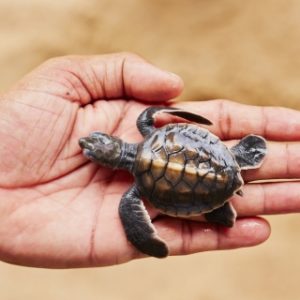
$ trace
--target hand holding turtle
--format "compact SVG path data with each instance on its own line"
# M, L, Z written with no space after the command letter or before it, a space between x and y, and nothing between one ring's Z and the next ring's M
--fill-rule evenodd
M159 70L134 55L119 54L103 56L58 58L47 62L27 76L12 89L1 96L0 109L0 134L2 142L0 148L0 215L0 258L5 261L30 266L61 267L101 266L125 262L142 256L126 239L118 214L118 205L123 194L133 182L126 171L114 171L94 165L83 158L77 140L93 131L100 131L117 136L128 142L140 142L142 138L135 126L136 117L152 102L168 100L178 95L182 89L182 81L174 75ZM300 185L295 182L267 183L246 184L244 188L244 198L234 198L232 202L240 217L233 228L228 229L209 224L158 216L158 212L151 207L147 208L161 237L167 241L171 255L185 254L208 250L225 249L256 245L269 237L269 227L267 221L251 216L274 213L297 212L300 208L298 197ZM299 141L300 114L293 110L278 108L258 108L225 101L209 101L193 103L180 103L180 107L206 117L214 123L210 130L230 144L250 133L258 134L277 142L269 142L267 160L260 169L245 171L244 178L248 181L278 178L299 178Z

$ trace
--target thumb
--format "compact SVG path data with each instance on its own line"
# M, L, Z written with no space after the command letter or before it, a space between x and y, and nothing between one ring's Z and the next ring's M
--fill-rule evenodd
M180 77L172 73L160 69L152 65L136 55L128 53L117 53L117 54L86 56L68 56L50 59L28 75L18 85L18 87L42 91L47 89L47 93L51 93L69 100L73 102L78 102L82 105L87 104L100 99L117 99L122 98L139 100L144 101L165 101L173 98L179 95L183 88L183 83Z

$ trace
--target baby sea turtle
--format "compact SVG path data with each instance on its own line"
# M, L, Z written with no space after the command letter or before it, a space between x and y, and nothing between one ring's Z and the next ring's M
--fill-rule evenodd
M222 143L218 137L212 134L208 130L192 124L175 123L158 128L154 127L154 118L156 113L162 112L178 116L192 122L208 125L213 124L203 117L177 108L163 107L149 107L137 118L137 127L144 137L144 141L138 144L129 144L115 137L99 132L93 132L88 137L80 138L79 143L85 156L101 165L115 169L126 169L134 175L136 181L122 197L119 208L119 213L127 238L138 249L149 256L164 257L168 255L168 248L165 242L158 236L142 201L142 197L146 198L156 209L167 215L181 217L204 215L207 221L230 227L234 224L236 216L235 210L227 200L235 193L242 196L241 188L243 184L241 170L259 168L266 153L266 142L261 136L249 135L245 137L236 145L230 149Z

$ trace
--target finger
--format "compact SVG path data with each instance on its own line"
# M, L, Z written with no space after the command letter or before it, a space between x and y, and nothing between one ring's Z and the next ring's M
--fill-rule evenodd
M270 236L270 227L266 220L258 218L247 218L237 220L235 226L231 228L220 227L202 222L188 221L169 218L163 218L155 222L155 226L158 230L159 234L166 242L169 247L171 255L180 255L212 250L219 250L253 246L263 242Z
M300 139L300 112L295 110L279 107L262 107L246 105L224 100L216 100L212 101L188 102L175 105L204 116L213 122L214 126L209 126L209 130L218 135L222 140L242 138L249 133L261 135L270 140L279 140L292 141Z
M243 173L243 177L245 181L263 180L272 179L295 179L300 178L300 142L286 142L282 143L276 142L267 142L267 154L263 163L261 167L257 169L248 170Z
M174 98L180 94L183 88L183 83L179 76L172 73L164 71L152 65L136 55L125 53L120 53L116 54L92 56L69 56L51 59L43 64L20 82L18 87L26 87L26 89L38 91L44 90L48 93L57 95L71 101L76 101L82 104L87 104L94 100L105 99L133 98L139 100L162 101Z
M281 183L250 184L244 186L243 190L244 194L243 198L236 196L232 199L232 203L236 210L239 216L243 217L248 216L273 214L294 213L300 212L300 182L283 182Z

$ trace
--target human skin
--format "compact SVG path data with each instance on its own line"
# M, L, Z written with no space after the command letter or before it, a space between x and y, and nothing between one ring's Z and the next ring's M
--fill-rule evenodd
M118 207L121 196L133 182L133 178L126 171L115 171L90 163L82 154L77 140L93 131L101 131L118 137L128 142L140 142L142 138L135 125L136 118L147 106L168 101L179 95L183 88L182 80L174 74L156 68L136 55L124 53L95 56L71 56L52 59L38 67L0 97L0 259L11 263L37 267L60 268L114 265L143 257L126 239L118 214ZM204 101L170 104L203 115L214 123L209 129L230 145L249 133L263 135L268 141L268 153L264 163L260 169L245 171L243 175L246 181L244 188L244 197L233 197L232 202L238 213L238 218L233 228L225 228L207 223L161 216L153 207L146 205L158 233L168 244L171 255L181 255L204 251L252 246L262 243L269 237L270 229L268 222L257 215L296 212L300 211L300 182L284 182L247 184L250 180L299 179L300 173L300 112L284 108L249 106L223 100ZM172 121L171 117L166 116L160 123Z

